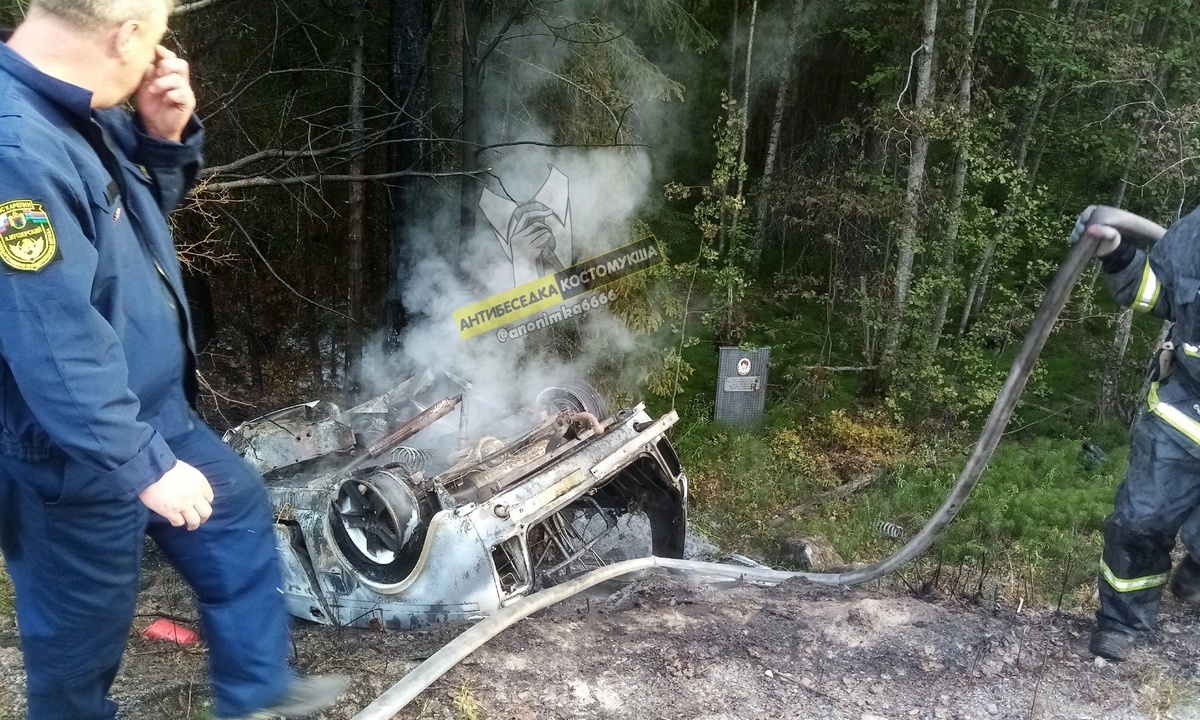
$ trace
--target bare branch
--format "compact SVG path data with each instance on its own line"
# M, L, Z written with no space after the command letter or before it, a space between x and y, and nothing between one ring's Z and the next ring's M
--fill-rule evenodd
M205 168L199 175L202 179L239 170L255 163L268 160L279 160L283 161L275 170L280 170L295 160L313 159L329 156L342 151L357 150L349 157L351 158L376 148L394 143L411 142L461 142L454 139L429 137L411 138L402 138L391 140L380 140L386 137L392 128L390 126L366 135L361 149L357 149L355 143L348 141L322 148L312 148L313 144L329 135L339 134L342 129L336 127L328 129L318 135L307 138L308 150L287 150L280 148L261 150L225 164ZM390 114L367 118L367 123L379 118L390 117Z
M172 16L178 16L190 13L224 1L225 0L193 0L195 1L176 6L172 12Z
M588 96L604 109L612 118L615 124L620 124L621 120L610 106L602 99L593 92L581 84L561 74L540 65L507 53L501 49L500 54L556 79Z
M564 42L585 45L598 45L612 43L626 36L642 19L642 8L638 6L636 15L625 29L610 36L591 40L572 38L561 33L573 27L588 24L581 21L569 23L561 27L555 27L539 14L537 19L549 32L555 38Z
M507 19L505 23L494 37L487 47L476 59L475 63L476 67L482 66L487 59L505 37L508 32L518 19L527 4L527 0L518 3L513 12Z
M233 404L239 405L257 410L257 407L253 404L233 399L219 392L212 386L201 372L196 372L197 379L201 386L214 396Z
M476 150L476 154L500 148L516 146L533 146L553 148L588 148L592 149L603 148L649 148L653 146L641 143L602 143L598 144L582 143L551 143L535 141L514 141L483 146Z
M315 174L278 178L262 176L219 182L208 183L207 189L216 190L240 189L253 187L284 186L324 182L338 182L383 180L404 177L442 178L447 177L475 177L487 171L480 171L475 173L449 172L398 171L394 172L365 175L329 174Z
M906 75L906 82L897 99L896 108L900 116L907 121L908 119L902 108L902 102L904 97L907 93L910 86L916 57L924 47L923 44L913 51L910 57L910 61Z
M201 109L202 114L207 117L211 117L226 111L252 87L259 82L267 78L302 73L320 73L334 75L351 75L349 71L338 68L314 66L312 67L305 67L268 70L249 80L239 89L230 96L224 99L221 105L214 110L210 111L206 107ZM368 81L368 85L378 91L379 96L398 111L403 109L389 95L386 90L373 81Z
M294 288L275 271L265 256L254 242L250 234L233 214L221 210L222 214L237 227L253 250L269 271L282 285L299 298L317 307L339 316L353 323L357 321L347 315L313 300L303 295Z
M203 178L207 178L224 173L229 173L264 160L278 160L313 159L331 154L348 148L348 144L340 144L329 148L297 151L289 151L281 149L272 149L260 151L243 157L229 163L204 169L199 175Z
M812 365L808 366L799 366L793 369L804 370L819 370L831 372L873 372L878 370L879 366L875 365L871 366L831 366Z

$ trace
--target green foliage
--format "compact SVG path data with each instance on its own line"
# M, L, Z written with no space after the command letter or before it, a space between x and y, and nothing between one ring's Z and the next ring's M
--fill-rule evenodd
M899 417L931 423L935 426L954 427L960 422L974 424L990 410L1006 371L997 368L994 359L976 342L964 342L956 345L934 357L921 353L907 353L898 360L887 401L888 405Z
M905 433L860 424L841 438L866 450L858 457L865 462L870 455L891 457L885 477L859 495L839 499L824 494L832 485L821 471L830 458L812 445L809 432L788 428L743 434L702 422L689 428L679 441L681 456L689 469L700 522L724 542L745 551L773 556L775 544L786 535L816 535L828 538L847 562L873 562L897 548L878 528L879 522L897 523L910 534L916 532L941 505L963 463L933 460L946 453L963 451L946 442L938 446L914 447ZM987 564L1033 578L1031 590L1045 601L1064 587L1063 572L1072 569L1068 591L1094 581L1090 568L1098 553L1103 519L1110 510L1114 488L1124 471L1126 438L1117 435L1109 446L1110 456L1103 468L1085 469L1077 440L1039 439L1027 444L1002 444L966 506L939 541L932 556L948 563ZM846 420L834 417L826 427L835 428Z
M24 16L28 4L28 0L3 0L0 4L0 27L11 28L16 26Z
M726 216L744 209L744 198L728 194L730 184L746 179L747 167L738 160L741 137L746 121L745 111L728 94L722 94L722 104L723 116L714 129L714 137L717 161L712 170L710 184L699 187L699 201L695 204L693 212L696 224L704 241L701 258L711 263L717 260L718 250L714 243L723 230ZM667 200L676 201L690 198L695 188L686 187L677 182L671 182L664 190Z

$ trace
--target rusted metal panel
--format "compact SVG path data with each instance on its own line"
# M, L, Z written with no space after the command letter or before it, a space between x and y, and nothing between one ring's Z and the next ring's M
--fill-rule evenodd
M333 453L354 449L356 442L352 428L340 420L340 412L335 404L318 401L292 407L272 414L263 420L245 424L225 434L225 441L233 446L261 474Z

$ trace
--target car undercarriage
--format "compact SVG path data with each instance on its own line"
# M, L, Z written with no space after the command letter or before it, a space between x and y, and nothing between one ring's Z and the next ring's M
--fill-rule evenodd
M655 420L640 405L610 414L598 393L583 382L546 387L529 407L500 412L476 398L469 382L428 369L381 395L346 411L324 400L287 408L244 423L226 433L225 440L264 476L273 509L289 607L295 616L319 623L368 628L406 629L446 621L482 618L531 593L608 564L643 556L682 557L686 527L687 479L666 434L678 418L673 411Z

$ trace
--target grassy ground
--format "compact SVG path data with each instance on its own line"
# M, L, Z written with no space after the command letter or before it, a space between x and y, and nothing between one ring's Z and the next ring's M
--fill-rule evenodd
M685 356L696 370L675 404L682 419L675 436L679 452L692 481L693 517L723 546L778 562L780 541L793 536L826 537L848 563L875 561L893 552L902 541L884 535L880 523L902 527L906 537L918 531L941 504L963 466L999 384L1016 354L1020 338L976 353L971 377L944 370L943 386L930 385L926 401L936 407L941 386L976 408L948 418L934 413L919 421L871 396L866 373L825 373L806 368L810 365L855 365L854 332L823 330L823 313L776 309L768 302L749 336L752 343L772 346L771 390L763 426L745 431L711 421L717 358L713 342L700 343ZM1106 321L1086 319L1063 323L1051 339L1006 434L968 504L938 542L918 572L936 573L945 582L944 566L965 567L1028 600L1087 602L1094 580L1102 524L1127 463L1128 433L1122 422L1096 423L1095 411L1100 383L1099 362L1111 332ZM1140 364L1159 326L1152 320L1138 321L1122 390L1137 392ZM832 488L873 473L880 476L864 490L845 497L830 497ZM1083 456L1084 442L1100 447L1107 456L1100 463ZM914 396L925 390L917 383Z
M760 555L775 562L780 541L790 536L820 536L828 539L847 562L871 562L892 553L901 541L883 534L881 522L901 527L906 538L920 529L941 504L963 465L962 447L916 444L883 453L879 446L851 457L832 427L853 423L843 418L812 433L832 435L836 460L795 452L787 429L743 433L707 423L690 426L679 438L679 451L693 481L694 517L724 547ZM931 553L950 565L990 566L993 576L1005 575L1023 597L1052 600L1065 588L1071 592L1090 585L1100 546L1100 528L1125 465L1126 449L1120 444L1110 445L1111 455L1096 468L1086 464L1077 440L1047 438L1002 444L967 505ZM842 499L825 495L850 472L866 473L877 463L883 475L865 490ZM904 437L893 428L895 440Z

